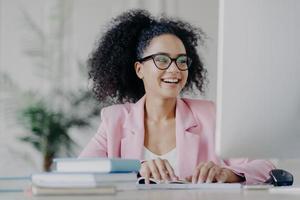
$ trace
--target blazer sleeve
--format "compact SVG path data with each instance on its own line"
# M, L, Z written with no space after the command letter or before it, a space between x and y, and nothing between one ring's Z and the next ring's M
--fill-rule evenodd
M108 157L107 148L107 134L105 114L104 113L105 109L104 107L101 111L101 121L98 129L97 132L89 142L87 145L80 154L79 157L79 158L86 157Z
M265 182L269 177L269 171L276 168L274 164L271 161L265 160L254 159L254 160L244 158L242 159L235 159L221 160L222 166L231 170L238 175L239 175L245 178L245 183L248 184L256 184ZM214 103L210 101L210 110L212 113L211 115L213 119L214 125L213 130L213 137L210 141L216 142L215 141L215 137L216 107Z
M269 171L276 168L274 164L270 161L266 160L261 160L257 159L253 160L245 159L229 159L227 160L223 160L224 167L229 169L233 171L235 173L245 178L245 183L248 184L253 184L262 183L266 181L269 177Z

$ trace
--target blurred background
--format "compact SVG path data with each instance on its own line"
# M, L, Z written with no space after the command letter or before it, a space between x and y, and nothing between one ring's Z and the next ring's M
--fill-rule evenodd
M91 94L86 67L86 60L103 32L107 23L114 17L128 9L135 8L144 8L156 16L163 13L169 16L179 17L202 28L207 35L206 44L198 49L207 67L210 82L205 95L200 98L215 100L216 96L217 35L218 25L218 0L150 0L109 0L105 1L89 0L0 0L0 155L1 159L0 166L0 175L27 175L33 172L49 170L51 166L51 159L55 157L76 157L97 130L100 118L99 111L102 105L96 101Z
M51 159L55 157L76 157L89 140L95 134L100 121L99 111L102 105L94 99L91 94L86 67L86 60L100 37L110 19L131 8L141 8L149 11L156 16L163 13L169 16L178 17L200 27L208 36L204 45L198 48L200 54L204 61L208 74L209 83L204 96L197 95L192 97L216 100L218 15L219 0L88 0L0 0L0 161L0 176L21 176L51 168ZM295 174L299 174L300 165L299 160L277 161L278 166L291 171Z

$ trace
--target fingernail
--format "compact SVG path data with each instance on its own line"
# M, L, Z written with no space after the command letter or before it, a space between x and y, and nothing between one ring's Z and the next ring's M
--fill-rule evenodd
M203 183L204 181L202 179L198 179L198 183Z
M206 183L212 183L212 182L209 178L208 180L207 178Z

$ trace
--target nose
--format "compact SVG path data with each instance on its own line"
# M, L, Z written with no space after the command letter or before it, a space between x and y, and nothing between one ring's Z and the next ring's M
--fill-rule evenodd
M180 71L177 66L175 61L172 61L168 69L167 70L167 71L172 72L179 72Z

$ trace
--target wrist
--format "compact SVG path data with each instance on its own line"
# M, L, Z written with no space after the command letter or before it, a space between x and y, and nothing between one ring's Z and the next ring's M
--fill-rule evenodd
M243 174L238 174L231 170L227 169L229 171L230 175L228 177L228 183L240 183L245 181L245 176L244 178Z

